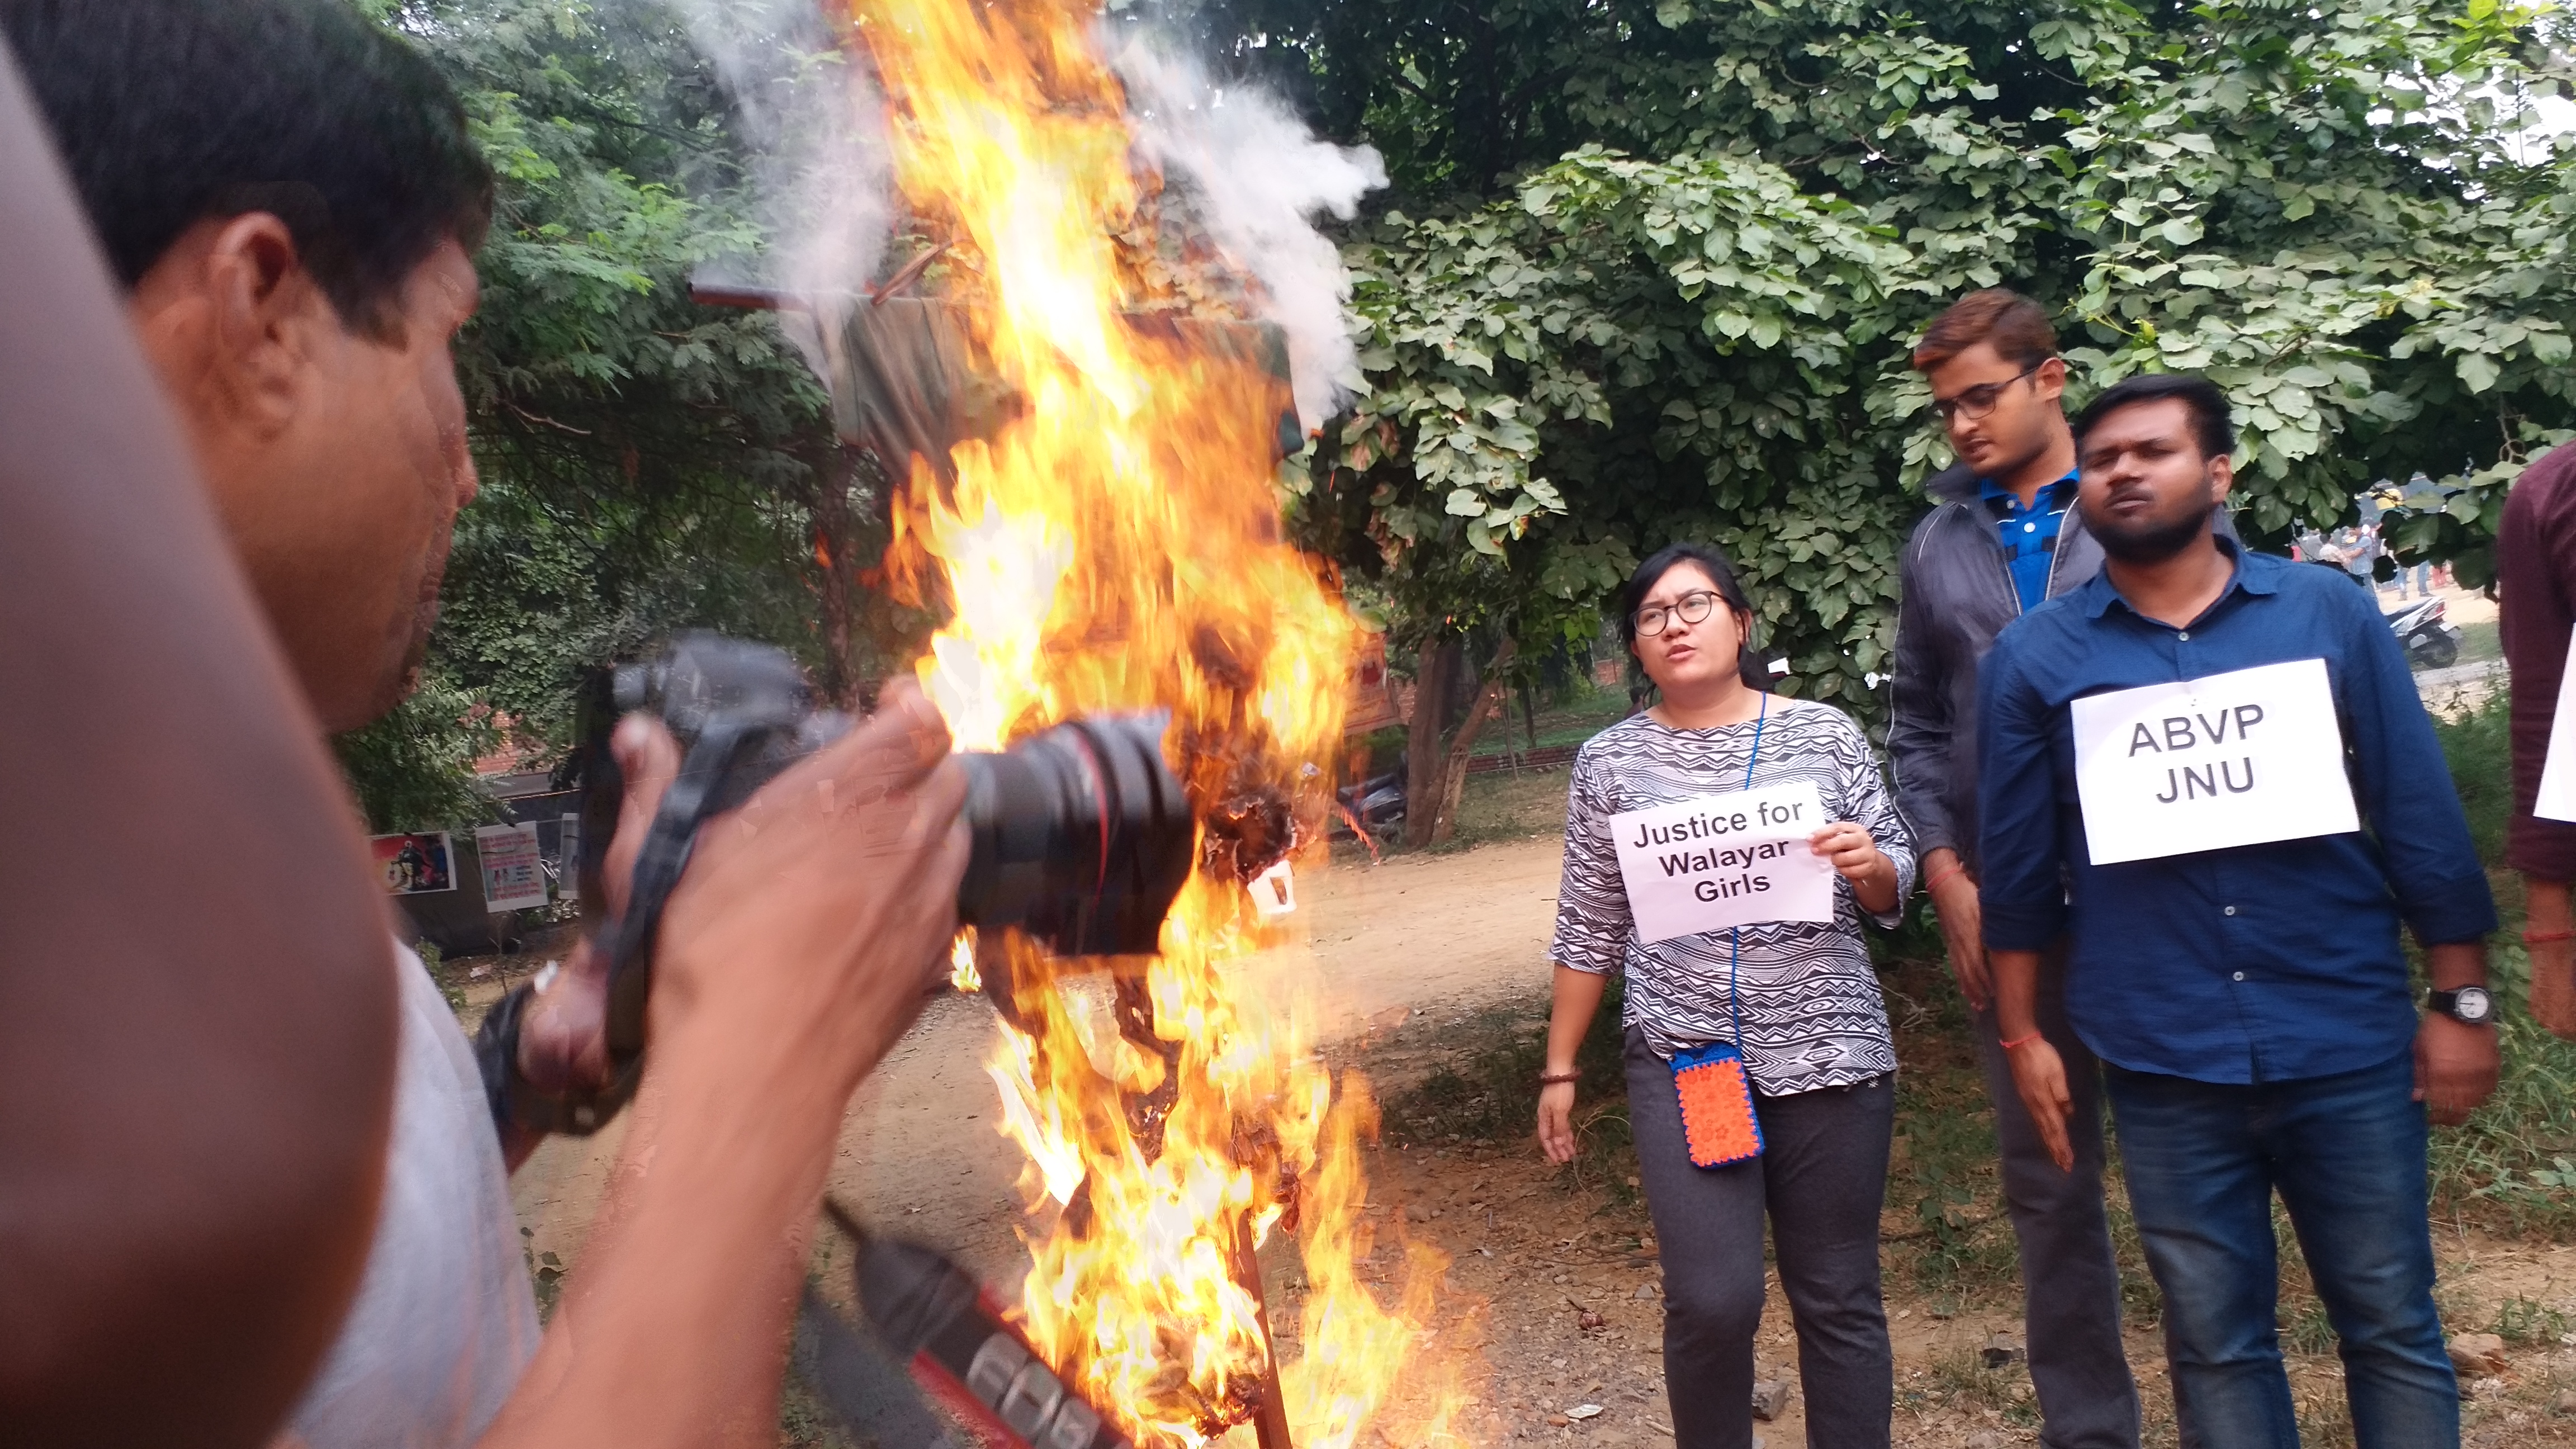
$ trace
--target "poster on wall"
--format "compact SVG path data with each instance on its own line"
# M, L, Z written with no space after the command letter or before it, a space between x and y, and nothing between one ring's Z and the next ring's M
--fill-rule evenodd
M548 892L537 832L533 824L478 827L475 834L487 911L493 913L548 904Z
M1345 734L1366 733L1404 722L1395 705L1388 677L1384 634L1366 631L1360 634L1346 687Z
M456 889L449 835L445 832L392 834L370 837L371 854L389 894L404 895L443 892Z

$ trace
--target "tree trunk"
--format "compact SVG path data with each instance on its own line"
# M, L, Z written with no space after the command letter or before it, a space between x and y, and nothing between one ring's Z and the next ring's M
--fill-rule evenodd
M1418 656L1417 699L1414 719L1409 730L1406 843L1416 847L1442 842L1453 836L1470 754L1485 722L1499 711L1506 697L1502 672L1513 656L1513 643L1506 638L1486 671L1479 675L1467 661L1464 638L1454 636L1424 643ZM1425 707L1424 701L1441 698L1453 682L1461 685L1470 702L1455 732L1443 740L1437 713ZM1441 688L1440 696L1430 692L1435 684Z
M1464 664L1464 640L1451 636L1426 638L1418 648L1413 709L1408 722L1405 843L1416 847L1429 843L1442 791L1442 728L1450 681Z

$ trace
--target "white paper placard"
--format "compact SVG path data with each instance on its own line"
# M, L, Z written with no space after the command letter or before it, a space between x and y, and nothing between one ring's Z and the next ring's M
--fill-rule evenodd
M2092 863L2109 864L2356 831L2360 827L2345 768L2343 743L2325 663L2313 658L2077 698L2071 702L2078 791Z
M535 826L531 824L477 827L475 837L488 914L547 904L548 894Z
M2576 633L2571 633L2568 671L2562 676L2533 814L2539 818L2576 823L2576 721L2576 672Z
M1609 824L1639 940L1649 943L1759 922L1832 920L1834 868L1808 842L1828 822L1813 781L1799 781L1750 791L1731 792L1610 816Z
M1247 884L1258 918L1265 920L1292 913L1296 906L1290 862L1284 857Z

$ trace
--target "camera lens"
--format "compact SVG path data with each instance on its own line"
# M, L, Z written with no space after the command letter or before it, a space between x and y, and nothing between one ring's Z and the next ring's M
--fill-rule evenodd
M1062 956L1151 954L1157 950L1161 924L1190 869L1196 829L1184 791L1163 760L1161 745L1168 714L1096 717L1057 725L1002 752L961 755L970 779L965 813L972 836L972 854L957 895L960 922L985 929L1018 926Z

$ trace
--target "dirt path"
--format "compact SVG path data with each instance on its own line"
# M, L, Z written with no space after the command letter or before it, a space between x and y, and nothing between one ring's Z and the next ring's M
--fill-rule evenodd
M1540 986L1561 852L1556 840L1518 840L1453 854L1400 857L1379 866L1342 862L1297 883L1310 941L1255 962L1262 988L1283 998L1295 981L1312 983L1328 1041L1396 1020L1417 1007L1465 1007ZM991 1049L992 1013L979 998L942 996L862 1090L845 1122L830 1186L872 1216L960 1254L974 1269L997 1281L1015 1278L1025 1258L1012 1231L1021 1220L1018 1150L995 1130L995 1093L981 1066ZM514 1176L514 1200L536 1248L573 1260L617 1150L615 1126L590 1141L551 1140Z
M1518 1142L1407 1141L1407 1125L1393 1120L1369 1170L1382 1269L1399 1234L1435 1248L1449 1259L1439 1339L1457 1348L1472 1407L1454 1429L1477 1449L1534 1443L1612 1449L1671 1449L1661 1374L1659 1272L1642 1204L1613 1184L1575 1184ZM1558 844L1546 838L1508 840L1461 853L1340 866L1299 881L1310 942L1246 965L1265 992L1308 979L1329 1005L1324 1034L1396 1087L1467 1042L1482 1008L1508 1008L1526 1028L1544 1008L1544 948L1557 884ZM994 1130L995 1095L981 1068L991 1045L991 1012L979 999L942 996L865 1088L846 1119L831 1186L879 1222L953 1251L1008 1294L1024 1267L1017 1150ZM2465 1384L2468 1446L2576 1445L2576 1249L2449 1232L2441 1235L2441 1302L2453 1331L2513 1327L2506 1370ZM1939 1302L1908 1290L1892 1277L1888 1307L1897 1360L1896 1444L1914 1449L1994 1449L2037 1442L2027 1370L1981 1362L1991 1341L2018 1342L2017 1304ZM517 1205L537 1248L573 1257L617 1148L615 1128L594 1142L551 1142L514 1179ZM2290 1325L2293 1384L2316 1446L2340 1444L2341 1370L2305 1322ZM1757 1444L1780 1449L1805 1443L1791 1322L1775 1287L1756 1350L1761 1376L1789 1386L1783 1413L1758 1427ZM2128 1338L2147 1408L2149 1445L2174 1444L2159 1343L2152 1330L2134 1326ZM1300 1280L1292 1250L1264 1253L1289 1356ZM1410 1449L1371 1438L1366 1449ZM1892 1235L1914 1225L1891 1216Z

